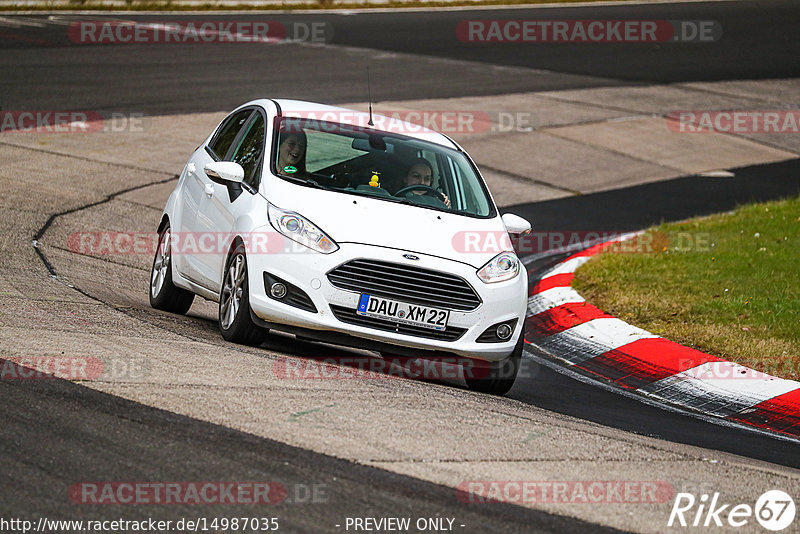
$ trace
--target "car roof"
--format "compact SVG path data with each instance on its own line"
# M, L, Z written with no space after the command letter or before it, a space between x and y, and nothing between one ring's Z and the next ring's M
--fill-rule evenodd
M450 148L459 150L461 148L447 136L423 126L402 120L395 116L386 116L381 114L373 109L373 120L374 126L368 126L369 113L320 103L288 99L273 99L280 107L282 115L305 117L374 129L378 131L390 133L399 133L406 136L426 141Z

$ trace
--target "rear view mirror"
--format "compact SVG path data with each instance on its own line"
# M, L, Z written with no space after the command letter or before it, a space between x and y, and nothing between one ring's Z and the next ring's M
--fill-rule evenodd
M394 144L387 144L381 136L370 135L369 139L359 138L354 138L351 145L352 148L358 150L366 152L385 152L389 154L394 153Z
M217 161L206 164L204 168L206 175L213 181L219 182L240 183L243 181L244 175L244 170L242 166L236 162L222 161Z
M502 215L502 219L508 233L512 235L523 236L529 234L531 231L531 224L527 220L512 213L507 213Z

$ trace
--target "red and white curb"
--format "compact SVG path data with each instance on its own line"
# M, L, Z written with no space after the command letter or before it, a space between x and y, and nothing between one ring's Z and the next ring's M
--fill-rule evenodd
M576 253L546 272L534 283L529 296L525 333L526 342L531 343L568 367L598 378L617 389L649 399L727 421L746 425L796 439L800 438L800 382L775 377L678 344L631 325L606 313L585 301L571 286L575 271L594 255L617 242L631 238L637 234L627 234Z

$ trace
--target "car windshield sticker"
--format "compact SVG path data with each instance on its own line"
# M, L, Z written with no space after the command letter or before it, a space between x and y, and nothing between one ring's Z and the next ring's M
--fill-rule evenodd
M292 174L297 172L297 168L293 166L285 166L283 169L284 172L288 174Z

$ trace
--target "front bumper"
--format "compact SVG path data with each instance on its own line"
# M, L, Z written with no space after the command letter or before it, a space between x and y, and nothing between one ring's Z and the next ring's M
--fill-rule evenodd
M474 267L456 261L417 253L413 253L420 260L412 260L402 257L410 251L353 243L341 243L338 252L327 255L293 246L293 251L276 254L257 254L248 256L248 274L250 282L250 304L254 317L265 326L327 341L376 350L401 347L431 354L444 353L490 361L499 361L511 355L523 328L527 302L527 280L523 268L515 279L487 285L478 278ZM370 259L449 273L461 277L471 285L481 300L480 304L472 311L451 310L447 326L465 330L456 340L433 339L405 333L384 330L340 320L334 313L335 308L342 318L342 309L353 310L357 308L360 295L357 291L343 290L332 285L325 274L352 259ZM316 309L316 313L292 306L268 296L264 283L264 271L296 286L306 293ZM506 342L478 343L477 338L489 327L499 322L518 319L512 336Z

